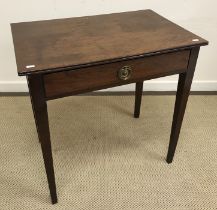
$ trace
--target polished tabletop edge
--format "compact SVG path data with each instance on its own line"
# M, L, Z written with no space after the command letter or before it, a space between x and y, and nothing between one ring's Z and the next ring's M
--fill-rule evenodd
M80 17L48 20L16 23L12 23L11 26L17 65L18 71L18 75L22 76L31 74L55 72L80 68L125 60L138 58L157 54L170 52L176 50L182 50L207 45L208 41L194 34L175 24L151 10L138 10L140 11L116 13L100 15Z
M43 74L49 73L53 73L65 71L72 71L78 69L97 66L100 65L124 61L146 57L162 54L185 50L191 49L199 46L204 46L208 45L208 41L207 43L196 45L188 46L180 48L174 49L167 49L162 51L156 52L152 52L144 54L131 56L126 57L122 57L109 60L104 60L90 63L86 63L77 65L62 67L55 68L49 69L44 69L43 72ZM41 70L33 70L35 71L27 72L18 72L18 76L26 76L36 74L41 74L42 72Z

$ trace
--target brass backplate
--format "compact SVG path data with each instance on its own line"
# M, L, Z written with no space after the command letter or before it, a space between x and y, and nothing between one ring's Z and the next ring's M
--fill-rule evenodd
M129 66L123 66L118 72L118 78L122 80L128 80L131 76L132 72L132 68Z

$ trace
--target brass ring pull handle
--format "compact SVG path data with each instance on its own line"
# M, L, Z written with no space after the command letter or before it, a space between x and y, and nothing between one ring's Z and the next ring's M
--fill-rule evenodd
M123 66L118 72L118 78L122 80L128 80L131 76L132 72L132 68L129 66Z

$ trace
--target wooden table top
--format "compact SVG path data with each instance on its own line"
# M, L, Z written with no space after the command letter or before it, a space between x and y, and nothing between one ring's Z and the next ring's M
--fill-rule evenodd
M159 53L173 49L186 48L198 45L208 45L207 41L175 24L161 16L151 10L142 10L140 11L129 12L83 17L51 20L17 23L11 24L13 38L17 65L18 75L23 75L35 73L43 73L53 71L58 71L69 68L71 69L96 64L115 61L149 55L153 53Z

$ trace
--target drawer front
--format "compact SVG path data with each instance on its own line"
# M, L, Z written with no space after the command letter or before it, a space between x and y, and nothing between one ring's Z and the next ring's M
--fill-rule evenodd
M44 79L46 96L48 99L57 98L63 96L95 90L110 87L116 86L143 80L148 79L169 75L186 71L188 63L190 51L187 50L175 52L147 57L139 58L133 60L129 60L105 64L73 70L54 73L44 75Z

